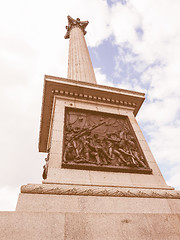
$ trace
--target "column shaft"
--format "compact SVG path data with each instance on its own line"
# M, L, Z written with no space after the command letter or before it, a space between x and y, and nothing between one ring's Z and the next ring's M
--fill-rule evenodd
M70 31L69 49L68 68L68 78L71 79L92 83L96 83L96 80L92 64L87 46L84 36L83 32L80 28L75 26Z

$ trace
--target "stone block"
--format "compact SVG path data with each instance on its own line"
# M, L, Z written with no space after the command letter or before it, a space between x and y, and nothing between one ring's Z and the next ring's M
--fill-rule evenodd
M100 104L98 105L97 106L97 111L102 112L115 114L119 114L119 110L117 106L117 108L113 107L113 109L111 106L104 104Z
M16 210L19 211L30 211L45 212L60 212L64 213L67 212L96 213L147 213L165 213L171 214L171 209L169 203L167 199L153 198L148 198L126 197L118 197L96 196L91 196L67 195L41 194L32 194L20 193L19 197ZM178 199L173 200L178 204L180 200Z
M175 199L168 199L168 203L170 207L171 211L171 212L175 214L176 213L180 213L180 200L178 201Z
M53 141L52 139L51 146L50 153L58 154L61 153L62 149L62 140L60 141Z
M65 218L64 214L49 213L31 212L0 212L0 239L3 240L43 240L64 239L64 228Z
M143 152L149 164L149 162L154 162L155 163L156 162L152 153L150 150L144 150L144 152Z
M60 114L58 113L63 113L64 111L64 101L56 101L56 104L54 112L56 115L56 112L58 116Z
M165 182L164 178L158 172L158 168L155 168L156 164L151 166L153 167L155 171L155 175L149 174L139 174L129 173L129 174L118 172L91 171L87 170L65 169L65 168L57 168L56 164L53 168L51 164L50 163L51 168L50 166L48 172L48 178L43 182L48 183L73 184L91 185L100 186L111 186L130 187L153 188L167 189L170 188ZM60 162L60 167L61 167L61 155L59 152L60 158L59 156Z
M53 130L52 133L52 139L55 141L61 141L63 138L63 131L61 130Z
M123 173L117 172L112 172L94 171L89 171L90 179L91 184L94 185L117 186L130 186L132 185L132 181L130 175L130 174Z
M79 108L88 110L97 111L97 104L95 103L92 104L87 102L88 101L80 100L76 100L75 105L76 108Z
M0 240L10 240L45 240L54 240L58 239L67 240L100 240L105 239L110 240L114 239L129 240L155 240L180 240L180 214L132 214L92 213L70 213L30 212L0 212Z
M148 162L150 167L153 171L153 175L162 176L162 175L158 166L156 163L157 162L150 162L152 161Z
M49 168L60 168L61 166L61 162L62 158L61 160L61 155L56 153L51 153L49 157Z
M131 174L131 178L133 186L138 187L147 188L145 187L154 188L168 188L167 184L165 182L164 178L162 176L142 174Z
M89 175L89 171L87 170L81 170L67 169L49 168L48 173L48 178L43 182L50 183L59 183L64 184L62 183L69 184L82 184L89 185L91 184Z
M139 140L139 143L144 153L144 151L150 151L150 149L146 141L144 140Z
M61 119L63 119L64 113L64 105L62 111L55 112L54 115L53 121L57 121L57 122L61 121L62 123Z
M56 130L63 131L64 125L64 117L58 120L53 122L53 128L51 129Z
M140 131L135 131L136 136L140 142L141 139L141 141L145 141L145 138L142 132Z
M137 121L135 120L130 119L131 124L134 131L137 132L141 132L141 130L138 124L137 125Z
M67 239L74 239L74 236L76 236L76 240L86 239L87 240L98 240L105 239L110 240L114 239L131 240L129 239L138 240L154 240L152 239L161 240L169 240L171 239L176 240L180 239L180 235L179 228L180 221L176 215L167 215L147 214L149 215L141 214L107 214L66 214L66 221L65 230Z

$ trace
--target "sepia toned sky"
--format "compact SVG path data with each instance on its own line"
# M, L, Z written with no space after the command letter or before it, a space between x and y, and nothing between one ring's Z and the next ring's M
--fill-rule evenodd
M56 0L0 0L0 108L1 112L0 125L0 151L1 155L0 194L0 210L14 210L20 190L20 186L29 183L42 183L42 169L46 155L38 152L38 143L44 74L62 77L67 77L68 41L64 39L67 22L67 15L89 21L86 38L98 84L108 85L121 88L143 92L146 94L146 99L138 114L137 119L154 156L168 185L180 190L180 153L180 58L180 0L174 0L118 0L68 0L64 1Z

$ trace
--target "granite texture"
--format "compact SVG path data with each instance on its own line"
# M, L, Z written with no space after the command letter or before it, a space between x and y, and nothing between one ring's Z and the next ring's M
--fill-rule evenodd
M9 212L0 212L0 239L3 240L54 240L58 239L65 240L105 240L103 239L110 240L114 239L129 240L180 240L180 214L128 214L122 214L114 213L116 214L93 213L53 213Z
M60 239L64 239L64 233L65 215L63 214L52 213L30 212L0 212L0 239L3 240L47 240Z
M21 193L18 200L16 211L20 211L56 212L73 212L104 213L169 213L180 213L180 199L153 198L126 197L118 197L96 196L90 196L68 195L39 194Z

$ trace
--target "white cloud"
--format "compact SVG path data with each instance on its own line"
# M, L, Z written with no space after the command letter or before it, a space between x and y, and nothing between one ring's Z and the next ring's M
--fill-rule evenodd
M180 45L180 23L179 19L180 3L178 0L171 1L169 0L165 1L161 0L154 1L150 0L143 1L139 0L129 0L125 6L118 3L112 6L111 13L111 18L112 32L115 38L115 43L121 47L128 46L129 52L119 52L119 56L116 59L116 73L123 77L121 61L125 64L130 64L136 72L141 73L137 79L130 79L122 80L118 86L136 90L145 90L147 93L147 99L138 116L139 122L145 126L143 130L149 138L151 148L158 162L164 164L165 169L173 169L174 164L179 165L179 153L180 145L178 140L180 132L180 124L179 115L180 109L179 105L180 101L180 72L179 67ZM175 181L178 181L178 173L174 171L174 173L169 171L169 174L166 176L169 182L173 183L175 187L180 187ZM136 31L138 27L142 32L141 38L138 38ZM131 69L126 70L131 72Z
M20 189L16 187L17 188L13 188L8 186L3 186L5 187L0 188L0 201L1 211L10 211L15 210L19 192Z
M180 167L176 165L174 168L171 168L171 171L169 175L170 175L169 179L167 180L167 184L170 186L172 186L176 188L176 189L180 189L180 176L179 171L180 173Z
M120 3L116 3L111 9L111 16L110 25L113 33L115 37L115 41L117 44L127 42L131 43L132 42L137 41L137 35L135 29L140 26L141 20L136 10L129 5L127 6Z
M88 33L86 38L89 45L96 46L109 36L110 33L108 25L108 6L106 2L102 0L74 0L61 1L57 0L50 1L48 0L31 1L21 0L8 0L0 2L0 69L1 67L0 76L1 82L0 97L1 119L0 118L1 146L1 164L0 187L6 186L6 191L3 189L4 199L12 191L12 187L19 189L20 185L26 184L30 182L37 183L41 182L42 167L44 163L45 154L38 153L38 139L44 78L44 74L46 74L63 77L67 77L68 40L63 39L66 31L65 27L67 24L67 14L75 18L78 17L84 20L89 20L90 24L87 28ZM10 203L5 207L6 203L3 199L0 204L1 209L10 209Z
M111 86L114 87L114 86L113 82L112 82L106 78L108 77L103 73L102 74L102 70L99 68L95 68L94 70L96 78L98 84L107 86Z

